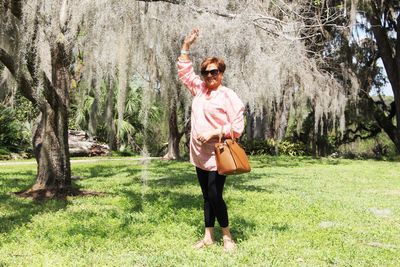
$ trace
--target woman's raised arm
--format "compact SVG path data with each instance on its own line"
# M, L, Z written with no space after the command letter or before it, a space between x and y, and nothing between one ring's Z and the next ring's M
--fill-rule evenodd
M199 29L193 29L190 34L186 37L182 47L181 54L178 61L178 74L179 78L186 86L194 97L200 89L203 82L199 76L195 74L192 64L189 57L189 52L190 46L194 43L197 38L199 34Z

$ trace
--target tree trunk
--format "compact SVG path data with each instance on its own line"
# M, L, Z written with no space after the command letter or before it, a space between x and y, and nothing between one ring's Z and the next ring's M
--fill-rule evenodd
M268 127L268 115L267 110L264 105L264 107L262 109L262 114L259 116L255 117L254 136L254 138L264 140L268 139L268 131L266 130Z
M38 165L36 182L32 188L32 190L46 189L47 190L57 190L62 188L71 186L71 175L68 146L67 111L62 108L53 109L47 102L46 106L41 115L42 119L38 128L39 132L35 134L36 138L34 141L36 154L36 158Z
M177 106L174 100L173 102L170 110L169 117L169 132L168 147L166 155L162 158L170 160L175 159L179 159L179 143L182 135L180 134L178 129L177 114Z
M93 98L93 102L90 108L89 115L88 128L89 140L92 141L96 137L96 133L98 122L98 115L97 115L99 108L99 101L100 103L99 97L100 93L99 92L95 92ZM98 90L96 82L93 79L91 82L91 87L96 89L93 90Z
M247 143L247 148L250 150L252 150L254 146L254 113L247 112L246 117L247 126L246 124Z
M289 88L289 84L283 91L282 97L279 103L277 102L274 103L274 114L272 114L270 123L267 126L266 136L270 139L274 139L275 141L279 141L283 140L286 134L288 123L289 118L290 108L287 103L291 103L289 99L293 97L293 94Z
M396 125L393 125L392 121L374 104L374 116L378 123L388 135L395 145L400 154L400 38L397 36L394 47L392 47L387 31L382 25L381 20L381 15L379 7L373 1L371 4L372 8L372 12L369 17L370 21L373 26L371 28L374 34L380 55L393 91L396 110ZM398 13L396 24L396 30L399 35L400 29L400 16ZM373 100L369 98L368 101Z
M367 100L372 111L374 117L378 124L385 132L389 137L391 140L395 145L398 152L400 153L400 132L399 134L400 125L396 126L392 123L391 119L387 117L383 111L375 102L370 96L367 96ZM396 117L400 115L396 112Z
M328 155L329 151L328 134L329 134L328 123L327 117L326 119L325 117L321 119L324 121L324 125L320 132L317 135L317 141L316 139L317 147L317 154L316 156L320 157L324 157Z
M114 90L112 82L110 78L108 78L107 84L109 88L108 88L106 104L105 115L107 134L107 139L110 150L117 150L116 133L116 129L114 121Z
M33 143L34 147L35 155L38 165L36 182L31 189L26 192L41 191L48 196L55 196L68 191L71 186L71 178L70 157L68 148L68 115L69 97L68 93L69 85L69 75L68 71L69 61L63 46L60 43L51 49L52 65L52 83L45 78L47 82L44 86L44 98L39 105L41 112L41 119L34 135Z
M289 118L290 106L286 104L291 102L288 99L293 97L293 94L289 88L288 84L283 91L282 97L279 103L277 102L274 103L274 113L271 117L271 121L268 127L267 134L268 138L272 138L275 142L276 140L275 147L275 154L279 156L279 142L283 140L286 134L287 127Z

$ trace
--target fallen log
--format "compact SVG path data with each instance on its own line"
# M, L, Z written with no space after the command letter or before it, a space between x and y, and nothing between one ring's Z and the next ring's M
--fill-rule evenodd
M103 156L111 154L108 145L100 143L95 140L91 140L87 134L83 131L74 131L70 130L68 138L69 140L69 152L71 157L84 156Z

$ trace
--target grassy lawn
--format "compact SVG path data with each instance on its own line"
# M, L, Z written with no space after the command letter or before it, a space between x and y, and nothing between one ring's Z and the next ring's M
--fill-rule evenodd
M104 196L73 197L65 201L36 202L15 197L12 192L23 190L33 183L36 169L35 165L0 166L0 266L243 266L399 266L400 254L400 162L364 161L279 157L252 157L253 172L246 175L228 177L225 189L225 198L228 206L232 230L239 247L234 254L223 253L220 234L217 236L219 243L204 250L194 251L190 246L202 236L203 231L201 190L196 181L194 168L188 162L165 162L156 160L149 163L134 161L121 161L73 163L73 176L81 177L75 182L78 187L87 190L105 192Z

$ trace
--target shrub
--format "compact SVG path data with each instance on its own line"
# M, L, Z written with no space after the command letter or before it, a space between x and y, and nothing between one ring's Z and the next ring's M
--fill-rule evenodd
M258 140L254 141L251 145L246 147L246 149L250 154L255 155L260 155L264 154L275 155L277 154L293 156L300 156L305 155L305 148L304 144L300 143L295 143L285 140L279 142L272 139L265 140Z
M380 133L379 135L373 138L362 140L358 140L352 143L340 146L338 151L341 156L345 158L354 159L368 159L372 158L379 159L390 158L394 158L397 153L395 145L393 143L385 133Z
M2 148L0 148L0 160L5 160L9 159L10 155L11 152L6 149Z
M17 120L15 112L12 108L0 105L0 148L2 148L2 152L3 156L7 152L20 152L28 148L30 143L30 133L24 124Z

